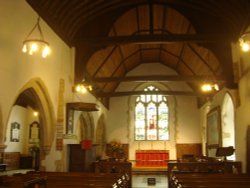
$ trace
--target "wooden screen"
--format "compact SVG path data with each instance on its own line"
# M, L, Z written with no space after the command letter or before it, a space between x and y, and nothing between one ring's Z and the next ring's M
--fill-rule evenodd
M177 159L180 159L184 156L182 155L187 155L187 154L195 156L201 156L202 154L202 148L201 143L188 144L184 144L184 143L182 144L176 144Z

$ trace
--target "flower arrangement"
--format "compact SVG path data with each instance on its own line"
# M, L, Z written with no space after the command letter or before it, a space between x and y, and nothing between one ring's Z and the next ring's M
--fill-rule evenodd
M109 148L109 153L113 156L111 157L119 158L119 159L124 157L125 153L123 146L123 144L120 144L122 143L116 141L112 141L111 143L110 141Z

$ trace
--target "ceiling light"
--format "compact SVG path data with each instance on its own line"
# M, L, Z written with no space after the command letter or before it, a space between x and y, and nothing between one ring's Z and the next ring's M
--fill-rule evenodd
M38 17L37 22L30 32L27 36L25 40L23 42L23 46L22 50L24 53L28 53L29 55L38 54L38 53L44 58L45 58L50 54L50 50L49 43L44 40L44 37L39 23L40 19L40 17ZM37 29L39 33L39 37L30 38L33 33L35 29Z

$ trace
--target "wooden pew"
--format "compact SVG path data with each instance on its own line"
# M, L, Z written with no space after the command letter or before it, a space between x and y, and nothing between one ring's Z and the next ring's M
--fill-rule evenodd
M0 187L3 188L33 188L37 187L42 188L47 188L47 180L45 176L37 176L29 175L17 174L19 175L10 176L6 175L2 176L0 176Z
M198 173L200 174L175 174L173 175L171 180L170 181L170 187L175 188L227 188L250 188L250 176L246 174L214 174L202 173L204 174Z
M92 173L70 172L33 172L35 171L24 174L16 174L12 176L1 176L0 181L0 188L34 188L35 186L39 186L39 188L72 188L70 187L77 188L95 188L93 187L100 188L128 188L129 186L128 181L129 183L128 174L127 176L123 174L117 173ZM44 182L46 179L46 183Z
M55 188L59 187L64 188L72 187L76 188L85 187L110 187L114 188L125 187L129 187L129 176L125 174L117 173L93 173L73 172L31 172L29 173L36 174L42 176L46 176L47 178L47 183L49 188Z
M132 180L131 182L132 176L131 174L132 170L132 163L127 161L122 161L124 162L118 161L114 161L104 160L102 161L98 161L94 163L95 169L95 173L111 173L109 174L118 173L125 174L127 179L128 179L128 187L131 187L132 185Z
M168 171L169 187L171 187L171 181L173 173L185 173L189 174L198 173L208 174L213 173L220 174L218 173L227 174L233 173L234 169L240 174L242 170L241 167L241 162L237 161L210 161L196 162L198 161L192 162L194 161L190 162L183 161L185 162L174 161L170 161L168 164Z

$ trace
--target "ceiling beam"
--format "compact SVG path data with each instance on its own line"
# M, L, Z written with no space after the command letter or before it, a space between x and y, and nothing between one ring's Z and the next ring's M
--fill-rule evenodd
M201 43L214 42L228 42L226 41L222 41L222 38L220 34L217 35L215 34L204 35L200 34L151 34L147 35L142 35L122 36L101 37L88 37L83 39L84 43L88 43L88 45L116 45L132 43L136 43L140 44L147 43L155 43L162 44L160 43L180 42L197 42Z
M200 95L196 93L187 91L125 91L123 92L99 92L94 95L97 97L117 97L126 96L130 96L135 95L133 96L146 95L159 95L174 96L178 96L199 97L205 97L205 95Z
M164 82L164 81L168 82L169 81L174 81L193 82L207 82L211 81L216 82L221 82L225 81L224 77L220 76L215 76L217 77L211 76L188 76L170 75L149 75L147 76L135 76L117 77L100 77L92 78L91 81L94 82L104 83L109 82L130 82L134 81L139 82L160 81Z

